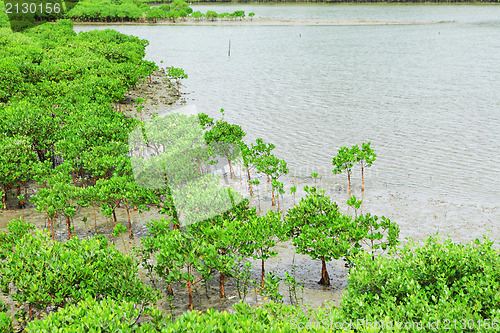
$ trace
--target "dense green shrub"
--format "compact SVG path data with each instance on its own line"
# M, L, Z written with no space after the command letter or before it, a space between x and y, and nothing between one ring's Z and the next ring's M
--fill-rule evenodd
M11 252L16 240L21 238L27 233L31 230L36 228L30 224L26 222L22 221L22 219L15 219L10 221L8 225L7 231L0 232L0 260L5 260ZM0 265L1 268L1 262Z
M3 312L0 312L0 332L5 333L9 333L14 332L12 328L12 319L10 316Z
M28 222L24 222L21 217L18 219L14 219L10 221L7 227L7 230L9 233L11 240L19 239L21 238L31 230L37 229L35 227Z
M157 310L139 308L132 302L120 302L110 299L105 299L100 301L96 301L89 297L78 304L65 307L56 312L49 315L43 320L35 320L27 324L26 333L45 332L75 333L80 332L120 332L125 333L138 332L156 332L151 323L147 323L142 325L138 324L138 320L143 316L150 314L158 314Z
M8 333L13 332L12 327L12 318L6 313L9 309L9 307L8 306L4 304L3 300L0 300L0 332L4 333Z
M107 247L98 238L86 239L74 238L64 243L51 241L47 233L38 230L33 234L25 234L21 239L16 239L12 252L7 254L7 258L0 267L0 273L3 291L8 292L13 287L14 292L11 297L19 303L28 305L31 311L33 307L44 310L49 306L63 307L68 303L76 303L89 296L96 298L108 298L131 301L140 304L147 304L157 300L157 294L141 282L137 276L138 269L137 264L131 257L124 255L112 247Z
M244 303L238 303L233 306L233 311L229 312L210 309L205 313L197 311L187 311L173 321L168 318L164 318L158 310L149 308L142 311L129 302L119 302L111 300L102 300L98 302L92 299L86 299L78 305L69 306L49 315L43 320L36 320L27 324L26 333L41 332L59 332L63 333L92 332L121 332L125 333L132 332L140 333L145 332L175 333L228 332L334 332L339 330L321 328L318 323L312 324L311 319L311 313L306 313L297 307L275 303L269 303L261 307L252 307Z
M235 313L230 313L225 311L221 312L210 308L206 313L191 311L185 313L176 319L173 323L162 329L162 332L168 333L187 332L199 333L204 332L289 332L295 331L301 332L294 329L293 325L299 326L299 322L305 326L309 318L299 307L288 306L277 303L269 303L262 307L252 307L245 303L241 302L233 306ZM295 322L290 320L295 318Z
M23 192L20 188L31 180L37 181L46 193L58 193L48 182L55 177L51 170L63 161L63 173L71 175L74 184L85 175L86 179L109 178L113 171L123 173L128 160L125 155L128 151L128 134L139 122L114 110L110 103L120 100L127 90L137 85L139 78L147 76L158 67L152 62L143 60L147 41L111 30L82 32L78 35L72 30L73 24L70 20L58 20L56 24L46 23L20 33L13 33L5 28L0 28L0 117L0 131L4 157L0 159L0 170L4 171L0 177L0 197L2 209L8 209L4 194L10 194L16 186L18 195ZM36 201L34 196L19 199L19 204L29 201L34 204L51 219L58 215L70 216L65 208L77 204L71 197L39 195ZM98 196L90 204L100 204ZM71 186L70 182L64 181L66 185Z
M426 328L439 326L437 331L449 332L480 331L500 327L500 283L500 252L492 248L492 242L486 239L482 242L478 240L465 245L454 243L449 239L441 243L438 237L431 237L421 244L410 241L391 256L379 256L374 259L368 254L357 259L355 268L351 269L347 291L342 301L340 311L345 320L379 322L388 321L406 323L412 323L413 330L417 330L419 324Z
M8 27L10 26L9 22L9 18L7 14L5 12L5 3L2 1L0 1L0 27Z
M188 3L182 0L168 1L169 5L162 5L158 7L151 7L142 1L132 0L113 0L109 1L93 0L80 0L77 5L66 14L66 17L80 21L104 22L133 21L141 20L145 17L149 20L154 22L165 17L171 18L175 14L185 13L185 15L179 15L182 17L189 15L193 12Z
M149 5L145 5L133 0L115 0L111 1L89 0L82 1L79 1L77 5L68 12L66 16L72 19L82 21L102 21L106 22L111 21L134 21L142 17L143 13L149 9Z

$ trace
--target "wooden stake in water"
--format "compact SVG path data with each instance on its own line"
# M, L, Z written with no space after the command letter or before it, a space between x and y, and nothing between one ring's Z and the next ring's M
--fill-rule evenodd
M231 51L231 35L229 38L228 56L230 57Z

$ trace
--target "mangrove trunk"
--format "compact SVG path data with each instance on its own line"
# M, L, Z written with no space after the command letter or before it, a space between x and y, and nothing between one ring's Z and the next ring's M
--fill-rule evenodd
M326 266L326 262L324 258L324 257L321 258L322 262L322 271L321 275L322 275L321 279L318 283L321 285L328 286L330 285L330 281Z

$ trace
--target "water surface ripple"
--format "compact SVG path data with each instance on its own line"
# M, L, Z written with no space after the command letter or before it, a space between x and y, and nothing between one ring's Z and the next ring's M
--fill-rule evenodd
M218 6L194 6L196 10L234 11L237 7L264 17L436 21L453 21L452 23L403 25L310 26L112 26L111 28L149 40L147 59L184 68L189 75L184 87L187 102L197 104L198 110L216 116L220 108L225 108L227 120L242 125L250 142L259 137L276 144L276 155L286 159L293 175L305 178L317 169L324 177L325 186L345 183L344 176L331 176L331 159L340 146L370 141L379 158L367 175L367 188L374 191L398 191L414 195L421 200L445 200L456 205L470 204L497 207L500 196L500 185L498 153L500 144L500 6L436 6L412 5L398 6L244 5ZM99 26L76 26L76 31L107 28ZM231 39L231 56L227 57L229 39ZM360 180L356 172L354 182L359 186Z

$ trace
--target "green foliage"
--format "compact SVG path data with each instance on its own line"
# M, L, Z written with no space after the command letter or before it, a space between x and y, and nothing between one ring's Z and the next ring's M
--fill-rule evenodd
M0 138L0 185L10 185L16 183L23 182L29 179L32 164L36 162L36 156L31 148L32 146L29 138L20 136L14 137L4 137Z
M352 150L356 158L356 162L361 166L362 180L362 191L364 191L364 171L365 167L370 167L376 159L376 155L373 150L370 146L371 142L366 142L368 143L362 143L362 147L360 148L356 145L352 147Z
M290 274L287 270L285 273L285 277L282 280L287 288L289 293L289 296L290 304L294 305L298 305L300 299L302 298L298 296L298 290L302 290L303 292L304 287L299 285L295 278L296 273L295 256L293 259L292 269Z
M196 284L194 272L196 272L206 279L211 275L211 271L210 267L214 266L217 259L217 254L216 247L212 244L201 238L193 237L177 229L171 230L162 230L161 237L155 237L155 247L159 250L156 256L157 265L156 270L160 277L169 285L177 281L181 282L183 287L187 285L189 297L189 308L193 310L192 289L192 285Z
M154 308L140 309L136 308L133 303L108 300L97 301L88 298L76 306L68 306L48 316L43 320L37 320L30 322L26 328L26 333L39 332L59 332L63 333L76 332L109 332L140 333L151 332L166 333L233 332L237 333L250 332L275 332L282 333L294 331L299 327L306 327L311 319L310 315L303 313L300 308L273 302L266 303L263 307L252 307L242 302L235 304L232 313L210 309L205 313L197 311L186 311L173 321L164 317L160 311ZM307 330L314 332L324 332L317 325ZM152 317L150 321L138 323L148 316Z
M213 21L218 17L218 15L215 11L211 10L210 10L206 12L205 17L206 17Z
M155 23L158 21L156 20L163 18L167 16L167 13L163 10L157 7L152 7L146 14L147 19Z
M271 300L275 302L282 303L283 301L283 295L279 293L279 287L281 280L281 278L270 272L268 272L264 278L265 283L262 291L264 295L267 295Z
M26 234L35 229L35 227L29 223L22 220L22 218L14 219L10 221L7 227L7 232L4 231L0 232L0 260L5 260L10 254L17 240L21 238Z
M240 255L238 254L249 255L253 252L251 236L248 232L247 224L256 216L255 208L250 208L247 198L234 206L230 210L199 223L190 226L188 231L197 238L203 239L214 246L217 251L217 257L208 266L220 272L220 296L225 298L224 285L224 276L233 275L236 268L242 266ZM237 283L248 279L243 271L241 276L237 276Z
M286 236L283 235L282 218L282 214L279 212L275 212L270 210L263 216L252 215L247 222L243 224L244 233L249 242L245 246L245 250L249 255L253 255L255 259L268 259L276 256L277 252L269 250L276 245L275 236L277 236L282 239Z
M350 271L349 282L339 309L330 306L304 311L296 306L283 305L277 287L280 280L277 276L269 274L266 289L268 295L276 298L277 302L269 302L260 307L252 307L244 303L238 303L233 306L234 313L222 312L210 309L205 313L188 311L179 316L175 321L171 321L156 310L136 308L133 303L119 302L108 299L97 302L88 298L82 300L78 306L68 306L48 316L44 321L38 320L28 324L27 332L48 331L58 328L65 332L105 329L111 332L210 332L214 331L231 332L260 331L289 332L293 330L319 332L339 332L334 323L352 322L359 332L373 332L368 323L390 324L394 327L410 323L416 332L421 326L424 330L438 322L437 332L452 332L497 330L499 326L498 291L500 287L500 258L498 250L492 248L493 243L486 239L482 242L477 240L466 245L457 244L449 240L442 242L437 237L431 237L421 243L410 242L386 256L372 257L368 254L357 257L355 266ZM136 320L149 314L153 320L136 326ZM366 322L360 325L360 317Z
M31 230L35 230L35 227L28 222L24 222L21 218L17 219L14 219L8 223L7 231L11 234L11 237L13 240L22 238L25 235Z
M187 11L191 8L189 8L189 3L186 2L182 0L175 0L171 2L170 7L173 10L179 11L183 10ZM192 10L192 8L190 12L191 14Z
M188 15L187 11L183 9L179 11L178 10L179 16L180 17L185 19Z
M306 1L301 1L301 3L322 3L333 4L337 3L352 4L369 3L367 4L382 3L400 4L401 3L412 4L427 3L423 0L390 0L386 1L378 0L361 0L357 1L351 0L308 0ZM227 3L231 2L240 3L247 3L251 2L262 3L297 3L297 0L282 0L278 1L274 0L260 0L256 1L242 0L235 1L223 0L193 0L194 3ZM471 2L470 0L458 0L452 3L454 4L459 3L466 4L470 4ZM496 3L496 1L484 0L477 0L473 2L482 3ZM450 1L439 0L435 3L443 3L450 4ZM154 2L158 3L163 1L155 1Z
M6 140L16 140L14 143L19 146L21 154L24 150L26 156L22 158L32 162L25 165L32 166L36 160L44 161L59 136L58 131L60 131L61 127L54 118L39 105L31 101L25 99L18 102L12 103L0 110L0 128L7 136ZM5 146L6 153L14 147ZM25 148L20 146L24 140ZM36 154L36 158L33 157L33 150ZM28 146L32 151L25 150ZM21 166L21 170L26 167Z
M12 324L12 318L4 312L0 311L0 331L4 333L14 333L13 327Z
M365 167L370 167L376 159L376 155L373 150L370 146L372 142L362 143L361 149L357 144L350 148L344 146L340 147L336 156L332 160L332 164L334 168L332 171L335 174L339 174L346 170L348 179L349 191L349 197L351 194L351 181L352 169L355 163L358 163L361 167L362 181L362 185L361 189L364 191L364 171Z
M6 312L8 311L10 307L8 305L4 304L4 301L2 300L0 300L0 312Z
M122 234L127 231L127 228L120 223L116 223L118 224L113 228L113 236L116 237L121 237L125 251L127 251L125 243L123 239L123 235Z
M295 194L297 190L297 186L295 185L291 187L290 190L290 194L294 195L293 196L293 205L295 205Z
M275 148L275 145L270 143L265 143L262 138L257 138L255 144L251 143L252 156L256 159L264 158L271 155L271 151Z
M155 287L156 285L157 277L164 274L165 268L164 266L156 262L156 253L160 250L162 242L158 241L164 234L168 233L170 226L169 221L164 218L157 220L152 220L146 224L149 231L148 237L144 237L141 241L142 246L138 251L142 266L147 270L147 275L150 279Z
M366 143L362 143L362 145L360 149L356 144L353 148L354 151L356 155L356 159L358 163L363 164L367 166L371 166L376 159L377 155L375 154L373 149L370 147L371 143L372 142L368 142Z
M343 146L341 147L340 147L336 156L332 159L332 163L334 167L333 173L338 174L342 172L343 170L347 170L349 173L352 168L356 160L356 156L353 153L352 149L350 149L344 146Z
M182 68L177 68L173 66L169 68L167 72L167 76L175 81L177 85L178 95L180 98L180 80L183 79L187 79L188 75L186 74ZM174 20L180 16L180 12L174 11L173 12L172 16L168 16ZM168 12L172 12L172 10Z
M142 60L148 42L132 36L127 36L112 30L82 32L77 35L72 29L72 21L60 20L55 24L49 23L40 25L22 33L15 34L5 29L0 29L0 38L2 45L0 49L0 58L9 63L10 69L18 73L4 80L0 78L0 117L0 131L3 135L0 140L0 188L3 193L8 186L20 185L32 179L38 182L42 188L32 202L50 218L55 217L56 212L68 217L70 223L78 205L83 204L81 191L73 187L88 178L110 177L114 172L130 174L126 158L128 134L136 125L137 121L114 111L109 104L120 99L127 90L137 84L138 79L150 73L156 68L154 63ZM12 83L16 86L4 87L8 94L1 94L3 84ZM59 172L54 169L61 162L64 166ZM72 176L68 180L65 175ZM30 198L18 197L25 200Z
M384 252L388 249L399 244L398 238L399 236L399 226L394 222L392 222L384 216L380 218L375 215L372 215L368 213L359 217L358 220L359 221L366 234L363 238L363 242L368 245L373 260L377 251L378 250Z
M285 193L283 189L284 185L283 183L278 181L279 177L288 174L289 170L285 161L271 154L271 151L276 147L272 144L268 143L264 143L262 139L258 137L255 144L251 143L251 150L247 154L251 162L256 168L258 172L266 174L268 181L272 180L272 205L275 206L275 193L276 191L281 194Z
M233 265L230 270L230 276L235 280L236 286L238 293L239 299L244 300L245 299L250 287L251 277L251 270L252 266L250 261L245 261L244 256L235 256L234 259Z
M329 197L324 194L324 191L320 191L313 187L304 187L304 190L308 193L306 197L301 199L298 205L288 211L285 224L287 228L287 235L292 238L292 243L296 248L297 252L311 256L312 259L320 259L322 263L322 277L319 283L329 285L329 277L326 268L326 262L345 256L348 252L352 245L352 233L357 231L357 227L355 221L349 216L341 214L336 203L331 202Z
M191 17L196 18L194 19L199 19L203 17L205 15L203 14L199 11L195 11L197 12L193 12L191 15Z
M230 17L230 13L226 12L221 13L217 14L217 17L222 19L225 18Z
M417 322L427 327L436 322L440 322L438 332L450 332L479 331L479 320L481 324L481 329L485 329L487 323L491 329L494 322L500 328L499 296L500 280L500 258L498 250L493 249L492 242L486 239L482 242L478 240L465 245L453 243L450 239L443 241L436 237L429 237L425 242L417 243L411 240L389 256L379 256L374 259L368 254L356 259L355 267L351 270L346 294L342 301L340 310L345 320L363 318L369 321L383 321L388 318L393 322ZM448 329L443 327L447 323Z
M36 205L36 210L46 212L49 217L53 218L57 214L65 216L68 229L68 238L72 238L71 220L76 214L76 201L77 199L83 191L83 190L69 183L69 179L71 178L65 169L66 165L60 165L47 180L47 187L41 188L36 195L32 198L32 202Z
M125 333L140 332L159 332L157 323L147 323L139 324L138 320L149 315L156 317L160 316L159 311L152 308L142 308L138 307L132 302L122 301L118 301L111 299L105 299L98 301L91 298L86 298L77 305L71 305L58 310L57 312L52 313L42 320L36 320L29 322L25 330L27 333L44 332L59 332L63 333L86 332L121 332Z
M176 10L172 10L172 9L167 12L166 17L172 20L173 22L180 17L180 12Z
M243 223L244 246L241 251L247 255L252 256L256 260L261 260L261 265L262 269L261 274L261 286L264 286L265 272L264 263L267 259L275 257L278 253L271 249L276 245L275 236L283 237L282 226L282 217L281 213L277 213L269 210L265 216L251 216L247 223Z
M331 171L335 174L340 174L345 170L347 174L348 178L349 190L349 197L351 194L351 177L352 169L356 160L356 156L353 150L344 146L340 147L336 156L332 160L332 164L335 168Z
M104 247L100 240L94 238L81 240L76 237L64 243L54 242L43 232L38 230L33 234L27 233L21 238L16 239L12 252L7 254L7 259L0 269L3 290L9 290L11 285L15 288L11 297L21 304L27 304L41 310L45 309L49 306L63 307L68 303L77 303L90 295L95 298L104 298L108 297L118 300L126 300L140 304L146 304L156 301L158 295L137 278L137 263L131 258L124 255L112 247Z
M115 211L118 205L126 200L134 202L141 202L140 193L143 189L136 184L131 176L123 176L113 175L113 177L106 179L99 179L96 183L94 188L97 192L98 197L96 199L101 202L101 211L109 217L113 216L115 224L117 223Z
M231 17L234 18L240 18L241 21L245 16L245 12L242 10L238 10L231 13Z
M311 172L311 177L314 178L315 186L316 188L317 184L317 180L319 176L319 173L317 172L313 172L312 174Z
M168 12L171 8L170 6L166 4L161 4L163 5L158 6L158 8L166 12Z
M273 155L260 155L254 159L253 163L255 164L258 171L265 174L272 179L272 205L275 206L274 194L276 190L280 193L284 192L279 190L283 188L283 183L278 181L278 178L284 175L288 174L289 170L287 164L284 160L280 159Z
M5 5L3 1L0 1L0 28L5 27L9 27L9 18L7 14L5 12Z
M177 80L184 79L188 78L188 76L184 71L182 68L170 67L167 72L167 76L177 81Z
M158 193L158 206L162 209L162 213L170 213L177 224L188 225L211 217L219 213L223 210L231 208L231 194L236 203L240 201L238 193L230 193L229 189L219 186L220 176L212 174L203 174L203 167L210 164L209 160L213 155L206 143L203 130L198 120L204 117L189 116L178 114L171 114L163 117L155 117L132 133L130 141L133 146L137 143L138 150L142 149L146 143L154 150L150 159L144 159L140 157L132 159L135 174L140 176L141 186L160 189ZM207 122L202 125L211 126Z
M346 259L348 268L352 266L352 257L357 255L361 251L367 250L371 255L373 261L376 253L380 254L391 248L393 248L399 244L399 234L400 230L397 224L384 216L380 217L368 213L357 216L357 213L362 204L362 200L357 200L355 196L352 196L347 202L348 206L353 207L356 215L355 219L358 228L351 230L351 239L355 242L345 259Z
M93 22L100 21L106 22L129 21L135 21L140 19L146 12L147 14L150 6L142 4L138 1L130 0L118 0L120 1L113 0L109 1L89 0L78 1L78 2L65 16L71 19L81 21L89 21Z
M208 332L284 332L291 332L294 328L293 324L290 322L290 318L295 318L297 323L307 323L308 317L297 308L275 303L267 303L264 308L250 306L242 302L233 306L235 313L221 312L210 308L206 313L202 313L195 311L186 312L176 319L174 323L165 328L162 332Z
M232 165L232 161L240 157L241 157L241 144L243 137L247 134L243 130L240 125L234 124L230 124L229 122L222 120L216 120L215 124L211 126L209 130L205 132L205 140L210 146L213 155L224 157L227 160L230 168L231 179L235 177ZM220 110L223 114L223 109Z
M179 224L170 190L145 191L133 183L127 145L130 132L139 122L117 112L109 105L158 67L152 62L143 60L148 42L110 30L74 33L71 20L60 20L53 24L42 24L21 34L13 34L7 29L0 30L0 198L12 187L30 180L36 180L42 187L30 201L50 218L64 216L71 232L71 222L79 207L101 205L104 215L114 216L118 204L135 205L142 209L153 202L174 218L148 224L151 235L143 240L141 259L150 277L159 276L169 285L177 281L187 285L192 309L191 287L202 280L206 281L219 271L222 285L224 277L235 279L240 298L245 298L250 277L250 258L261 260L265 291L275 300L261 308L253 308L241 303L234 306L235 314L210 310L206 313L187 312L172 323L155 310L136 305L153 303L159 296L137 278L137 262L108 245L105 236L84 240L75 238L65 243L54 242L44 233L19 219L10 222L6 232L0 233L0 286L23 306L44 311L60 308L45 320L29 323L27 331L50 331L57 327L61 332L96 331L150 332L205 331L291 331L290 318L306 324L310 319L297 308L282 306L283 296L278 293L280 278L271 274L264 276L264 261L276 255L276 237L281 240L290 237L297 251L322 261L321 284L330 284L325 262L344 256L352 263L347 292L340 309L331 309L331 313L315 312L317 318L415 321L427 323L439 320L468 320L499 320L500 256L489 241L460 245L431 238L421 245L411 242L387 256L375 256L398 245L399 226L385 217L358 213L362 203L352 196L347 203L355 209L355 218L341 214L323 191L306 187L307 196L288 212L283 226L280 213L269 212L260 218L246 200L229 210L187 228L187 232L170 229L170 223ZM220 192L212 191L200 196L187 186L188 180L201 173L201 165L218 156L226 158L230 164L241 152L246 170L254 167L272 179L273 192L283 193L283 183L277 179L288 172L286 162L271 154L274 146L259 139L249 147L242 141L245 134L241 126L199 115L210 148L193 149L195 130L181 132L174 126L148 131L147 141L167 145L171 137L182 137L173 150L191 153L172 158L174 168L189 162L192 167L169 181L183 185L183 195L193 197L197 203L215 199ZM110 21L169 18L184 17L193 12L187 3L179 0L153 9L137 1L121 0L104 1L84 0L72 9L67 17L84 21ZM341 147L332 161L335 173L347 172L349 183L354 163L361 166L364 190L364 168L372 165L377 156L368 142L351 148ZM291 303L298 304L295 275L286 272L284 282L289 289ZM6 314L7 308L0 302L0 331L12 332L12 319ZM167 75L177 83L188 76L181 68L170 67ZM244 18L244 11L219 14L208 10L206 17ZM127 228L118 222L112 234L120 237ZM137 319L148 314L154 322L137 325ZM84 179L95 183L84 188L76 185ZM196 211L196 206L184 205L184 211ZM249 175L249 184L260 184ZM203 17L197 11L192 17ZM289 190L295 195L297 186Z

